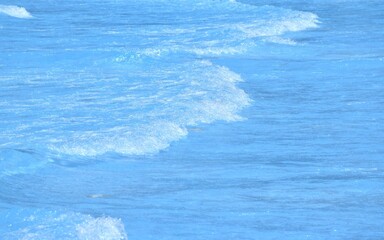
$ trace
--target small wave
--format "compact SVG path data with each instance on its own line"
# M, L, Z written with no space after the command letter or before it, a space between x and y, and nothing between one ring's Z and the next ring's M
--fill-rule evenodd
M309 12L304 12L286 11L280 14L283 16L273 16L270 18L274 20L258 20L248 23L242 23L233 25L233 28L238 30L244 34L247 38L264 37L279 36L287 32L296 32L318 27L319 20L317 15Z
M293 40L288 38L283 38L278 36L274 36L272 37L266 38L265 41L268 42L280 44L287 45L296 45L297 43L297 42Z
M0 13L2 13L12 17L28 19L29 18L33 18L33 17L25 8L12 5L0 5Z
M286 45L294 45L298 44L294 40L284 37L284 34L291 32L296 32L319 27L319 18L315 13L299 11L268 6L258 7L247 5L233 1L231 2L219 2L222 4L204 6L207 7L218 7L220 10L218 15L231 15L236 16L230 21L226 21L222 19L212 19L204 25L198 24L193 26L187 25L181 25L174 28L165 27L161 28L147 28L140 33L149 38L153 35L157 35L168 36L172 34L172 38L166 39L152 47L139 50L128 57L122 57L116 58L117 63L129 59L138 59L142 57L154 57L158 58L170 54L187 53L200 56L212 56L235 55L245 54L256 45L260 41L269 42ZM200 15L204 16L205 12L201 10ZM210 15L206 15L208 20Z
M38 169L39 169L45 166L49 160L48 160L34 150L26 149L8 149L0 148L0 178L7 176L10 176L20 174L31 173Z
M123 240L128 239L124 229L124 225L122 224L121 220L109 217L102 217L96 218L88 217L88 219L80 224L76 226L77 233L79 240L97 239L114 240Z
M124 225L120 219L114 218L108 216L100 217L93 217L89 215L79 213L56 211L50 211L39 209L24 209L22 210L7 210L4 218L0 222L0 223L4 223L0 228L0 238L6 240L22 239L29 240L53 239L82 240L124 240L128 239L127 236ZM8 221L13 223L9 225Z
M72 155L93 156L111 152L132 155L154 154L168 147L171 143L180 139L188 134L188 127L197 125L202 123L206 124L218 121L237 121L243 118L238 115L240 111L251 103L251 99L242 89L238 88L237 83L242 81L241 77L227 68L215 65L208 61L197 61L189 64L175 64L164 68L160 71L155 69L149 70L150 75L146 82L139 82L137 88L147 89L151 95L142 95L140 91L135 91L138 96L119 97L110 101L117 102L125 106L129 105L132 110L136 109L137 113L126 120L119 126L87 131L78 131L68 138L50 145L52 151ZM182 71L188 67L188 72ZM114 109L110 109L110 114Z

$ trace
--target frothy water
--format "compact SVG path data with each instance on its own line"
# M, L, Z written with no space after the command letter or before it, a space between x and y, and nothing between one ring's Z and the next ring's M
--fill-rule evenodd
M301 1L207 0L149 0L135 1L99 0L84 2L74 1L23 1L15 3L5 0L0 11L0 240L91 239L195 239L377 239L384 235L381 230L382 170L382 101L383 37L381 11L384 7L379 1L323 1L318 3Z
M148 8L153 5L159 7L152 21L160 21L162 14L170 14L179 24L175 26L166 18L164 26L142 23L135 17L128 17L129 27L118 28L111 24L112 28L107 31L103 27L99 30L90 25L88 30L79 23L81 34L75 34L76 30L65 17L62 24L57 21L69 14L61 11L53 17L41 15L38 21L51 21L50 32L32 32L31 41L42 38L51 39L56 35L62 36L60 40L65 46L64 53L60 47L51 66L44 56L30 60L49 64L24 73L23 78L14 72L10 72L2 76L3 92L9 92L1 100L2 112L6 117L1 120L3 128L0 145L6 147L29 148L71 155L93 156L110 152L139 155L157 153L188 134L188 127L220 121L237 121L242 119L238 112L251 104L251 98L237 86L242 81L241 76L225 67L217 65L207 60L194 60L198 58L224 55L243 54L262 41L271 41L286 44L292 44L291 39L276 41L281 34L317 27L318 18L315 14L269 7L256 7L231 1L165 2L160 1L150 2L140 2L137 7ZM106 43L92 41L94 34L106 37ZM46 42L39 41L38 45L56 45L55 41L50 40ZM125 16L123 12L118 11L114 17ZM91 9L78 9L83 14ZM226 21L224 16L231 16L231 21ZM26 52L22 51L16 54L23 56ZM23 99L17 98L20 94L25 95ZM180 4L174 12L173 7ZM99 16L94 15L96 23ZM30 45L23 49L31 49ZM216 10L213 15L211 8Z
M24 209L26 210L15 212L9 212L3 216L3 218L14 217L13 222L7 226L3 226L0 230L4 231L4 228L8 228L5 234L0 233L1 239L8 240L12 240L16 239L23 240L39 240L43 239L50 240L58 239L69 240L128 240L123 223L118 219L110 217L93 217L89 215L69 212L49 211L38 209Z
M239 74L224 66L214 63L210 58L214 57L245 54L264 41L292 44L293 40L277 40L283 34L317 27L318 18L315 14L267 6L257 7L232 1L186 1L141 1L137 3L107 2L96 1L94 6L68 1L58 4L39 5L34 17L23 7L0 5L0 13L17 18L31 18L29 26L18 26L5 22L0 30L3 43L2 50L8 57L0 61L3 71L0 77L0 148L0 179L6 187L0 193L5 199L22 204L29 203L36 207L52 201L60 205L85 201L108 201L110 194L89 192L85 189L71 187L64 182L57 183L51 171L57 166L79 166L84 162L101 161L99 156L110 153L128 156L156 154L188 135L190 129L220 121L229 123L244 120L240 112L252 104L251 97L239 86L244 80ZM118 219L110 217L95 217L85 214L35 208L8 211L1 237L5 239L64 239L95 240L99 239L122 240L127 238L123 223ZM46 171L50 174L42 178L31 178L38 184L43 198L33 191L20 195L19 189L29 188L31 175ZM42 179L51 179L49 184L41 184ZM93 188L92 184L84 182L80 185ZM17 188L13 190L7 186L16 184ZM8 191L13 192L11 198L6 197ZM111 9L111 14L105 14L106 9ZM58 178L61 170L56 169ZM65 190L69 186L73 192Z
M25 8L12 5L0 5L0 13L5 14L12 17L19 18L23 18L28 19L26 18L31 18L33 17Z

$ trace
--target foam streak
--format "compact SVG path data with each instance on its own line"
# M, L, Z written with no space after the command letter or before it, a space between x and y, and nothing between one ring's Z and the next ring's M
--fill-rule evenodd
M29 18L33 18L33 17L25 8L12 5L0 5L0 13L2 13L12 17L19 18L27 19Z

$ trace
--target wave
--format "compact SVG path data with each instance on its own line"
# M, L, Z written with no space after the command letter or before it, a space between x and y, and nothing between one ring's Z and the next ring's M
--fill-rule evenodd
M160 70L150 69L150 78L157 76L157 79L147 80L146 84L142 82L135 88L147 89L151 95L129 96L112 99L112 102L119 102L137 113L116 126L95 131L77 131L73 136L51 145L51 150L67 154L74 154L88 156L97 155L109 152L115 152L125 154L152 154L166 148L173 142L187 135L189 126L193 126L203 123L211 123L218 120L229 121L235 121L243 119L238 115L240 110L249 105L251 101L249 97L244 91L237 87L237 83L242 81L241 77L227 68L215 65L208 61L199 61L187 64L174 64ZM188 73L182 70L188 68ZM115 111L109 107L109 111Z
M199 20L197 25L188 24L169 27L167 26L161 28L155 27L149 27L137 30L140 35L145 36L144 42L152 36L173 36L156 43L156 47L144 48L124 55L117 58L118 61L129 59L136 59L144 56L149 57L163 57L172 54L188 53L193 55L206 56L241 55L247 53L261 41L286 45L296 45L295 41L283 36L285 33L302 31L313 28L318 28L320 23L319 18L316 14L309 12L298 11L268 6L260 7L239 3L235 1L220 1L220 4L209 1L204 1L205 5L201 3L199 10L195 10L197 14L202 15L199 17L207 20ZM234 18L229 21L226 19L213 17L211 12L204 12L202 6L219 9L217 15L230 16ZM208 3L212 4L215 6L208 5Z
M242 81L241 76L224 67L216 65L209 61L199 60L183 63L165 62L161 59L148 59L143 62L122 62L118 65L114 64L110 73L104 66L101 72L90 72L69 74L66 70L51 72L46 78L39 74L33 78L40 79L32 85L46 93L39 95L26 96L24 100L9 99L5 102L14 102L13 106L5 103L2 111L10 112L6 118L0 120L3 126L9 126L2 131L3 149L0 153L2 160L0 164L3 168L2 174L6 176L31 171L39 168L50 161L57 161L54 154L93 156L111 152L134 155L153 154L168 147L171 143L186 136L190 126L218 121L241 121L240 111L251 103L251 99L237 84ZM17 115L29 113L27 122ZM124 78L119 74L115 78L116 72L124 72ZM10 79L11 84L19 84L15 79ZM67 91L75 85L76 91ZM43 150L47 146L51 151ZM38 148L40 153L35 153Z
M114 13L113 18L101 18L95 12L81 11L81 15L91 14L95 22L79 18L74 25L63 11L46 11L59 13L54 16L46 15L44 19L49 25L51 31L34 31L32 35L42 48L55 49L55 61L48 61L43 57L37 60L30 55L26 56L32 63L40 64L30 72L24 70L22 78L11 72L5 79L0 91L6 93L11 85L18 94L8 95L0 101L0 111L5 117L0 120L0 147L15 149L39 149L50 154L93 156L111 152L130 155L155 154L188 135L188 127L219 121L242 121L241 111L253 101L238 85L244 79L230 69L202 59L228 55L239 56L257 50L260 43L295 45L295 41L288 38L283 34L318 27L318 15L311 13L269 6L257 7L233 1L187 0L177 1L156 0L133 3L134 7L119 7ZM9 165L4 175L8 175L29 170ZM4 156L22 162L19 152L5 152ZM138 9L152 9L149 14L134 15ZM38 168L40 161L32 161L35 165L28 165L31 169ZM131 25L114 24L129 21ZM79 7L68 5L68 9ZM53 41L58 35L61 40ZM37 88L40 94L33 94ZM124 1L116 1L124 6ZM19 95L26 96L21 100ZM41 39L49 39L48 43Z
M33 240L49 239L78 240L85 240L89 239L96 240L124 240L128 239L127 236L124 225L120 219L110 217L106 216L102 217L95 217L85 214L60 211L52 211L40 209L19 209L17 210L6 210L0 222L0 238L4 240L24 239Z
M20 174L32 173L37 170L46 166L46 164L50 161L47 156L36 152L36 150L28 149L16 149L0 148L0 178Z
M19 18L27 19L33 17L25 8L12 5L0 5L0 13L2 13L12 17Z

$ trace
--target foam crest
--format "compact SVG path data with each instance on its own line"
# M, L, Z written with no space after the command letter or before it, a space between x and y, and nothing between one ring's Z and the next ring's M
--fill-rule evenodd
M24 209L21 211L17 211L8 210L1 222L5 225L0 227L0 235L1 239L8 240L18 239L27 240L55 239L72 240L128 240L124 225L120 219L110 217L106 216L102 217L92 217L92 216L79 213L56 211L48 211L40 209ZM11 224L7 223L12 220Z
M67 49L79 49L56 55L59 59L30 73L26 69L22 77L14 78L17 74L9 74L9 84L0 85L0 92L8 92L11 85L19 94L7 94L0 111L5 117L0 120L0 146L29 148L30 144L53 151L52 155L60 154L90 156L110 153L133 154L137 155L154 154L168 147L174 142L188 135L188 127L218 121L239 121L241 110L251 104L251 98L237 85L243 78L229 69L209 62L195 60L213 56L258 54L255 49L259 43L268 42L295 46L295 41L285 37L284 33L307 30L318 26L318 18L316 14L269 6L253 6L230 0L145 0L133 3L119 2L114 17L98 22L100 29L91 24L96 22L79 20L82 34L73 34L78 31L71 26L56 26L51 37L64 36L60 40ZM33 17L24 8L1 5L0 12L20 17ZM30 170L11 166L8 175ZM40 45L54 50L51 45L55 40ZM104 41L95 41L95 36L103 37L108 36ZM32 94L31 88L40 90L41 94ZM117 22L130 22L129 27L122 24L111 24ZM16 153L14 157L17 163L22 154ZM138 8L144 11L140 16L135 15ZM36 39L42 39L39 31L35 31ZM56 25L61 22L52 16ZM65 36L76 36L76 41ZM95 14L92 10L83 14ZM41 31L50 35L52 31ZM26 98L20 99L20 94Z
M162 57L170 54L187 53L202 56L211 56L236 55L245 54L256 45L259 40L264 41L287 45L296 45L295 41L284 37L284 33L302 31L313 28L317 28L319 23L318 16L310 12L297 11L268 6L258 7L241 3L234 1L206 1L197 3L184 3L191 8L181 10L187 17L191 11L200 16L204 24L186 25L180 24L171 29L168 27L161 28L149 27L139 30L141 35L146 36L146 39L150 39L153 35L170 36L156 43L155 47L140 49L129 57L136 59L142 57ZM214 14L207 9L216 9ZM226 20L227 16L231 16L230 21Z
M262 37L279 36L287 32L293 32L302 31L310 28L314 28L318 27L318 17L316 14L305 12L290 11L286 11L283 16L275 16L271 17L271 20L258 20L248 23L242 23L234 25L233 28L237 29L245 34L245 36L249 38Z
M265 41L275 43L286 45L296 45L297 43L297 42L293 40L288 38L283 38L278 36L275 36L267 38L266 37Z
M127 235L125 232L124 226L121 221L121 220L109 217L101 217L97 218L90 218L81 223L76 226L77 235L79 240L123 240L127 239Z
M93 156L103 154L109 152L115 152L123 154L132 155L154 154L163 149L169 147L170 143L179 139L187 135L187 130L181 126L178 125L171 122L153 122L145 125L143 124L132 127L127 126L108 129L103 132L78 132L68 140L64 140L63 144L52 146L51 149L58 152L71 155Z
M12 5L0 5L0 13L2 13L12 17L18 18L22 18L26 19L34 17L25 9L25 8Z
M114 127L100 128L94 131L78 131L72 135L51 145L51 149L60 153L90 156L113 152L138 155L155 153L168 147L171 143L180 139L188 134L187 127L204 123L211 123L215 121L237 121L242 119L238 114L240 110L249 105L251 101L248 95L236 85L242 81L241 77L227 68L215 65L208 61L199 61L194 63L174 65L159 70L149 69L151 79L146 82L141 82L134 89L137 93L150 91L151 96L143 95L120 97L112 100L126 105L137 113ZM189 71L182 71L187 67ZM109 109L111 115L114 110Z

